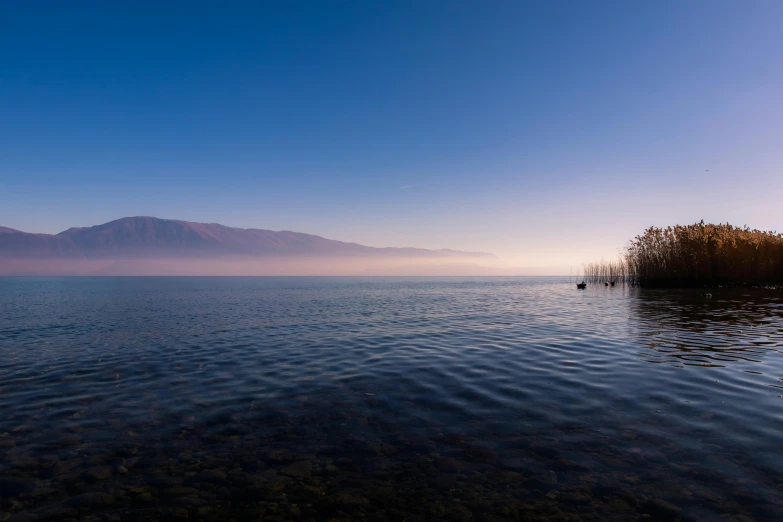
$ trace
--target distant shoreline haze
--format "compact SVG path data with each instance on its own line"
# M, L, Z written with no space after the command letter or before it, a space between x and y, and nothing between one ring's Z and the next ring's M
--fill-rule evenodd
M376 248L297 232L234 228L216 224L199 223L151 217L126 217L96 226L70 228L58 234L37 234L0 226L0 275L259 275L314 275L465 276L552 275L551 270L513 267L504 264L495 254L444 249L434 250L415 248Z

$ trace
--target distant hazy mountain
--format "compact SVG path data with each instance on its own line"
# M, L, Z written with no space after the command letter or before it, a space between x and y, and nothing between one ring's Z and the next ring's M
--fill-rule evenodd
M27 258L42 259L110 259L115 260L162 258L193 258L198 259L229 256L256 257L283 256L291 257L330 256L374 258L453 258L491 261L496 259L493 254L444 250L431 250L411 248L378 248L328 239L313 235L295 232L232 228L218 224L210 224L146 217L127 217L92 227L72 228L55 235L28 233L0 226L0 258L13 259Z

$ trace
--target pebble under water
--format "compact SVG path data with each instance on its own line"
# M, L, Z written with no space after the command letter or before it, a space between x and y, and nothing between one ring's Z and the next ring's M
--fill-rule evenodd
M664 291L596 286L581 291L563 278L0 278L0 521L41 520L365 521L648 520L781 520L783 506L783 292L770 290L712 290L712 299L697 291Z

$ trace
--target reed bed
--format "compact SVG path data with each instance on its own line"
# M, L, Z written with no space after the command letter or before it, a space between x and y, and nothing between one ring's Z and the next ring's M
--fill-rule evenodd
M583 268L584 272L583 281L594 284L615 283L623 283L630 282L629 275L628 265L625 259L622 258L615 262L608 262L604 261L585 264Z
M650 227L641 235L633 239L617 263L591 263L584 266L586 282L595 283L613 281L648 287L766 286L783 285L783 234L723 224L706 224L702 222L687 226L677 225L665 228Z

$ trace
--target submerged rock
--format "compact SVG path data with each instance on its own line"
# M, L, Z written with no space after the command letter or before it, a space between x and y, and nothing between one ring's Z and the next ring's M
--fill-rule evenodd
M97 481L104 480L112 476L112 469L108 466L96 466L86 470L84 473L84 477L90 480Z
M280 471L282 474L297 478L310 478L312 470L312 466L311 462L307 461L299 461L284 467Z
M14 478L0 478L0 498L5 497L15 497L22 494L32 492L35 488L34 483L30 480Z
M66 505L79 508L96 507L107 506L111 505L115 502L115 498L111 495L101 492L86 492L70 499Z
M8 522L35 522L40 520L40 516L36 514L32 513L21 513L11 516L8 520Z

